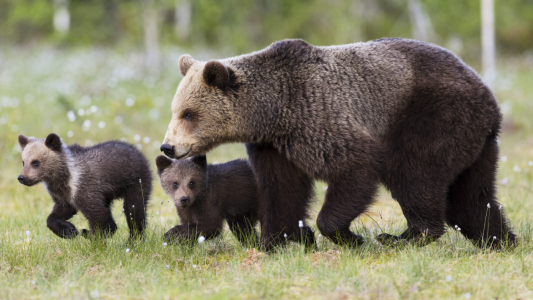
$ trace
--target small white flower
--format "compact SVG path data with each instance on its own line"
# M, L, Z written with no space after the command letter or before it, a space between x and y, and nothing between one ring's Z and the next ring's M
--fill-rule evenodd
M159 215L159 212L156 212L156 215Z
M284 234L284 238L287 238L287 234L285 232Z
M327 191L328 187L326 185L324 188L323 186L323 191Z
M470 299L471 298L471 294L469 293L465 293L464 296L465 299Z
M501 204L500 206L499 204L499 210L503 209L502 208Z
M521 168L517 165L516 165L513 167L513 171L519 173L521 172Z
M455 229L459 228L458 227L458 225L455 225Z
M98 127L102 129L105 128L106 125L104 121L100 121L98 124Z
M164 241L163 246L167 246L167 243L165 242Z
M73 137L74 133L72 130L70 130L67 132L67 136L69 137Z
M529 166L533 166L533 161L529 161L528 164Z
M493 236L493 239L497 239L497 237L495 236Z
M124 212L125 210L123 207L122 211Z
M319 238L323 236L321 235L320 233L318 236Z
M487 203L487 208L489 208L490 210L491 206L490 203Z
M136 206L132 205L132 209L133 208Z
M78 115L80 116L84 116L85 114L85 110L80 108L78 111Z
M196 266L194 263L193 268L197 268L197 264Z
M506 178L504 178L499 182L503 185L507 185L508 181L508 177L504 177Z
M114 122L117 124L121 124L123 119L121 116L117 116L114 118Z
M31 283L33 285L36 283L35 280L32 280Z
M130 251L130 249L128 247L126 250L126 253L129 253Z
M461 231L461 228L459 227L456 229L459 231Z
M204 236L200 236L198 239L198 243L203 243L205 241L205 237Z
M96 290L94 290L90 292L90 297L93 298L98 298L99 296L99 292Z
M134 105L135 101L135 100L131 98L127 98L125 102L126 102L126 105L130 107Z
M139 134L135 134L134 136L134 140L135 142L139 142L141 140L141 136Z
M26 231L25 233L28 237L30 235L30 231Z
M501 159L501 161L506 162L507 160L507 156L502 156Z
M167 270L170 266L168 265L166 265Z
M144 137L143 140L143 142L147 144L151 141L150 137Z
M302 220L301 219L298 223L300 228L302 228L304 225Z
M74 122L76 120L76 116L74 112L73 111L69 111L67 114L67 118L68 118L70 122Z
M452 282L452 276L448 275L447 277L446 275L446 281L450 282L451 280Z
M93 105L90 107L90 111L93 113L97 112L98 108L97 106Z

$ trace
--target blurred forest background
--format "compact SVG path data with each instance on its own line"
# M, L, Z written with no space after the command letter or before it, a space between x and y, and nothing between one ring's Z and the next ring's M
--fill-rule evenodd
M145 49L153 63L157 64L159 47L177 46L187 49L207 48L221 50L228 53L244 53L262 48L277 40L288 38L302 38L313 44L320 45L342 44L393 36L420 39L442 45L474 63L480 51L480 0L442 1L436 0L210 0L0 0L0 44L31 45L49 43L62 47L104 46L109 47ZM496 40L498 54L509 55L521 54L533 48L533 0L496 0L495 5Z

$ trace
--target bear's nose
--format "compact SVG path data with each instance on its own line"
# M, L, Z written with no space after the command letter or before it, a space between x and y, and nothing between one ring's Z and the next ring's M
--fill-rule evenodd
M23 175L19 175L18 177L18 181L21 183L24 183L26 179Z
M189 197L183 196L185 197L181 197L180 200L180 201L182 204L186 204L189 200Z
M168 144L164 144L160 146L160 151L164 152L165 155L171 158L173 158L175 153L175 147Z

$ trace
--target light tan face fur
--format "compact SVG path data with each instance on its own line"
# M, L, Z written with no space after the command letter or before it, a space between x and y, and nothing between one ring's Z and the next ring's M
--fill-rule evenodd
M191 59L190 65L184 77L179 85L171 106L172 118L166 133L163 144L174 146L175 152L174 158L182 159L196 155L205 153L217 145L227 141L229 138L228 133L234 125L232 115L230 109L234 100L218 87L210 86L205 82L203 74L205 63L203 62L195 61Z
M159 175L161 184L166 193L171 197L178 208L193 205L199 195L204 191L206 183L205 178L206 175L204 170L187 159L183 161L176 161L171 165L162 171ZM180 200L186 197L189 199L185 204Z
M27 144L25 146L22 151L22 158L23 168L21 174L26 179L24 183L25 185L30 186L34 185L48 178L53 171L61 162L60 154L48 148L45 144L45 139L38 139L30 137Z

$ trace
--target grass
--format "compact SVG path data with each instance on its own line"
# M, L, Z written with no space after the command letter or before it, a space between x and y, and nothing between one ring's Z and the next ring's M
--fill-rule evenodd
M533 146L533 73L532 63L524 59L510 59L502 63L496 92L505 113L504 131L501 136L502 157L498 178L499 198L520 241L517 247L499 252L478 250L452 228L436 242L424 247L386 248L371 241L380 232L400 233L406 224L398 205L385 190L381 191L377 204L367 213L354 221L353 229L370 241L357 250L339 247L319 237L319 253L305 253L299 245L293 244L269 256L243 247L227 230L222 238L192 247L164 246L161 238L164 232L179 223L174 207L157 182L149 208L149 227L145 241L126 252L128 231L120 206L116 205L112 211L120 228L112 239L94 242L81 238L63 241L46 228L46 219L53 204L42 185L30 188L19 185L16 179L21 169L20 152L16 142L18 134L43 137L52 132L58 133L66 142L87 145L110 139L122 139L138 145L153 164L170 117L170 102L181 77L177 68L178 50L166 51L162 70L151 73L143 70L139 53L121 54L106 50L73 50L66 52L55 49L26 50L8 48L0 51L0 298L13 299L51 298L154 299L253 299L257 298L306 299L423 299L431 298L498 299L533 299L533 197ZM224 161L246 156L242 145L221 146L208 154L208 161ZM324 197L325 184L317 182L317 201L312 210L310 224L314 223ZM83 216L77 214L72 221L79 229L88 227ZM69 110L75 114L76 120L69 120Z

